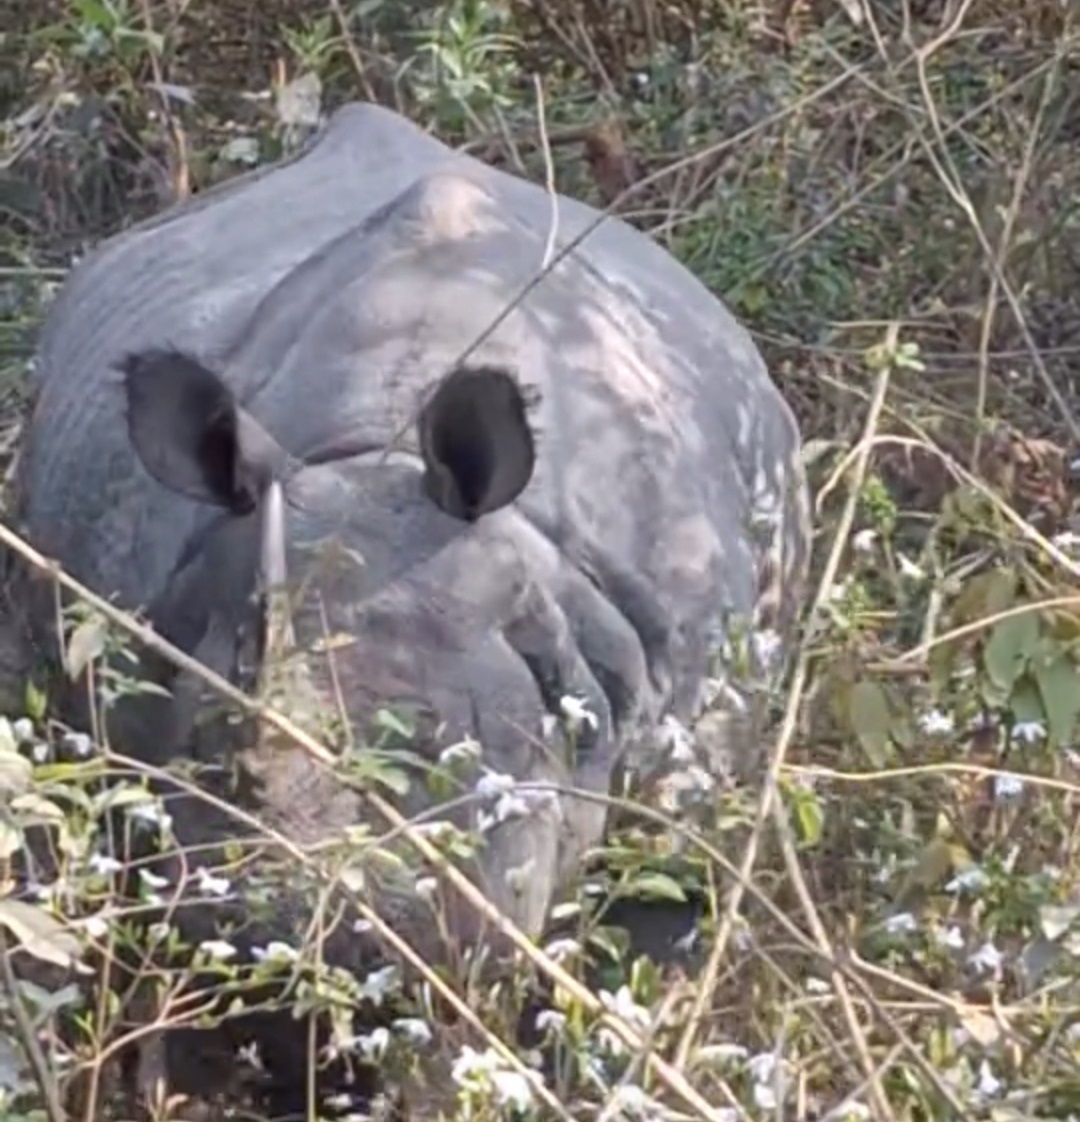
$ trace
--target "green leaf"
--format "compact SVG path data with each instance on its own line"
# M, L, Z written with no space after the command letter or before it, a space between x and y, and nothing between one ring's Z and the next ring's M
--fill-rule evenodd
M47 704L47 696L43 690L39 690L31 680L27 680L26 684L24 705L26 713L35 723L40 723L45 719Z
M78 939L58 920L43 909L19 900L5 899L0 901L0 922L22 945L25 950L35 957L63 968L69 968L76 962L81 949Z
M33 780L33 766L27 758L20 754L15 744L10 724L6 718L0 717L0 795L8 799L13 798L27 790Z
M95 616L77 625L68 643L67 656L67 668L69 676L72 680L77 679L88 664L99 657L104 652L107 632L104 622Z
M1080 712L1080 677L1071 661L1062 656L1050 663L1035 665L1035 675L1046 716L1048 742L1051 747L1067 744L1071 740L1077 717Z
M895 905L900 907L936 889L954 869L964 864L966 856L960 849L941 837L935 837L923 847L914 866L907 873L896 896Z
M1028 660L1034 653L1037 646L1039 634L1039 622L1035 612L1031 612L1000 621L993 629L984 651L983 660L987 673L995 685L1004 692L1010 690L1024 670Z
M640 897L650 899L665 899L681 903L686 901L686 894L681 885L673 878L664 873L656 872L642 874L633 878L628 886L628 890Z
M621 928L609 926L598 926L591 931L588 941L589 946L599 949L617 963L620 961L628 948L628 937L626 932Z
M807 847L816 846L821 840L824 816L820 800L815 792L804 787L795 785L790 788L789 792L802 840L803 845Z
M957 598L952 611L953 622L958 625L993 616L1014 605L1017 579L1015 571L1010 568L994 568L968 580Z
M405 739L412 739L415 730L397 714L387 709L378 709L374 716L373 723L376 727L395 733Z
M1016 685L1009 698L1008 709L1016 723L1035 722L1043 722L1046 713L1040 690L1031 674L1025 674Z
M63 809L51 800L44 797L34 791L30 791L12 800L11 806L13 810L23 816L29 816L36 820L37 824L48 822L61 823L66 819Z
M386 756L373 752L359 752L349 757L349 773L362 783L380 783L403 799L408 792L410 783L408 774L386 760Z
M111 30L116 24L116 16L109 6L99 0L73 0L73 6L81 19L92 26L105 30Z
M887 696L881 685L869 680L864 680L857 683L852 689L849 701L849 717L852 728L862 747L874 765L880 767L885 764L892 720Z
M111 810L138 805L154 803L154 796L144 788L133 785L126 785L107 789L95 795L91 807L91 814L94 819L99 818Z
M24 840L22 831L14 824L4 819L0 819L0 861L7 862L18 852L22 849Z

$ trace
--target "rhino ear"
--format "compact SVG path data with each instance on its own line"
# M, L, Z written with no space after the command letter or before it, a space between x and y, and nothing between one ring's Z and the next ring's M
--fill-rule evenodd
M528 402L518 382L506 371L493 368L458 368L445 377L422 410L419 419L420 450L426 467L424 484L427 493L438 506L452 516L469 521L511 503L528 484L535 466L535 441L527 419Z
M126 356L117 366L123 375L129 434L136 452L148 472L162 485L196 500L222 506L239 515L251 513L285 455L271 437L239 406L225 382L190 356L172 350L152 350Z

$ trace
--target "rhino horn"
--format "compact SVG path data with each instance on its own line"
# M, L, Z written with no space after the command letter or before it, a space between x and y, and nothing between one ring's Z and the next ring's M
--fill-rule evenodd
M123 376L129 434L135 451L148 472L163 486L199 501L219 505L238 515L251 513L285 459L284 451L237 402L223 380L196 360L175 350L159 349L128 355L117 365Z
M424 483L428 496L448 514L470 522L513 501L528 484L535 466L536 453L533 434L528 423L526 397L516 380L505 369L487 368L457 368L442 380L421 411L418 424L420 448L426 469Z
M284 657L295 645L287 592L286 539L286 518L284 492L280 481L272 480L268 487L263 500L261 523L261 584L264 597L265 652L271 660Z
M260 565L259 578L261 643L255 694L261 702L284 713L301 726L309 725L311 718L317 718L321 707L306 660L297 657L298 648L292 621L292 595L288 586L286 509L284 489L280 480L272 478L262 498L260 508ZM243 753L247 768L256 775L261 767L272 766L273 752L282 740L278 730L263 719L258 719L253 750ZM319 729L312 727L308 730L317 734Z

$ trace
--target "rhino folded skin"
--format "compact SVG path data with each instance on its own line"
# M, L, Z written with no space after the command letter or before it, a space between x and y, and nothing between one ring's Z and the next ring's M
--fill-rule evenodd
M797 426L749 336L711 292L648 237L615 219L606 220L496 326L490 325L541 266L552 215L546 191L449 149L394 113L367 103L343 107L300 157L235 181L105 242L75 268L46 319L35 370L37 400L15 482L19 516L31 541L91 587L149 615L157 630L212 669L236 680L254 629L261 534L258 495L269 477L282 481L291 580L320 565L294 621L299 644L310 651L328 628L352 641L334 654L335 680L354 726L364 728L376 705L405 701L434 716L418 749L432 756L452 737L476 735L491 770L604 792L626 754L648 759L666 714L691 724L707 697L707 678L733 612L789 639L801 600L811 540ZM529 934L539 933L551 901L605 826L599 804L564 798L564 821L536 816L504 821L474 876ZM359 801L305 753L282 749L251 788L264 816L301 844L325 838L357 821ZM175 698L135 698L115 716L121 744L154 763L182 753L221 763L221 733L195 727L202 703L195 682L147 660ZM563 734L541 735L568 695L584 699L595 720L580 726L576 753ZM500 373L505 400L477 394L466 380L443 382L480 336L467 367ZM559 197L557 244L576 236L597 216L590 206ZM455 423L446 435L422 407L442 382ZM429 914L402 904L401 929L424 943L433 933ZM326 655L308 654L313 684L329 704L332 681ZM340 961L360 964L360 941L343 928L330 942ZM197 840L214 829L195 811L176 817L182 840ZM505 426L498 442L471 445L468 428L489 419ZM273 922L287 934L301 916L283 902ZM184 414L182 365L200 369ZM453 916L464 941L480 932L461 908ZM346 547L334 563L314 559L329 540ZM196 435L206 459L174 458ZM157 403L131 421L133 401L145 392ZM53 602L43 596L38 623L48 632ZM172 354L150 379L147 355ZM114 371L128 365L128 403ZM457 813L475 824L475 806Z

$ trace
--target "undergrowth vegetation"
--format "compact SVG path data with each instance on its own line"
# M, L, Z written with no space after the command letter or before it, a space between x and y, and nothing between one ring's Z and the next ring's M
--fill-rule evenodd
M0 722L0 933L44 968L24 979L1 954L0 1113L12 1119L117 1116L109 1066L124 1039L146 1031L114 993L85 986L95 970L132 976L126 994L153 991L156 1025L203 1018L210 1006L183 986L195 975L252 995L267 978L294 971L293 1008L332 1013L331 1053L375 1063L409 1092L414 1116L668 1119L1043 1119L1080 1117L1080 675L1080 525L1074 520L1071 465L1080 437L1069 409L1080 373L1080 13L1071 0L731 0L302 0L0 0L0 453L16 454L36 329L67 268L104 235L297 149L334 107L357 96L389 105L479 157L621 214L680 257L751 329L802 423L816 504L815 585L791 679L776 699L764 788L727 787L688 767L691 824L665 804L618 800L614 831L542 947L542 971L561 966L525 1047L511 1011L524 991L433 975L408 993L394 967L348 978L318 966L319 945L270 945L241 970L224 929L174 976L146 964L134 923L152 913L151 942L178 952L167 918L172 881L145 865L121 903L118 866L106 854L110 832L163 830L168 815L146 790L146 770L54 721L47 694L31 685ZM649 961L596 901L668 901L683 923L680 963ZM359 827L348 852L289 855L292 878L323 864L345 879L363 861L416 865L408 845ZM68 668L76 676L131 639L93 608L69 620ZM410 731L390 712L380 715L357 765L374 791L400 787L393 749ZM463 776L499 811L515 793L479 767L468 744L448 754L428 781L437 788ZM238 839L233 867L186 869L206 900L226 901L246 848ZM53 843L32 865L32 895L16 897L14 870L35 827ZM429 822L423 834L445 852L464 853L475 841ZM651 1063L603 1018L612 1012L644 1036L662 1063ZM103 668L96 683L99 705L139 685ZM356 1036L349 1013L375 1009L379 1027ZM190 1103L155 1102L156 1117L185 1118ZM392 938L374 913L367 932Z

